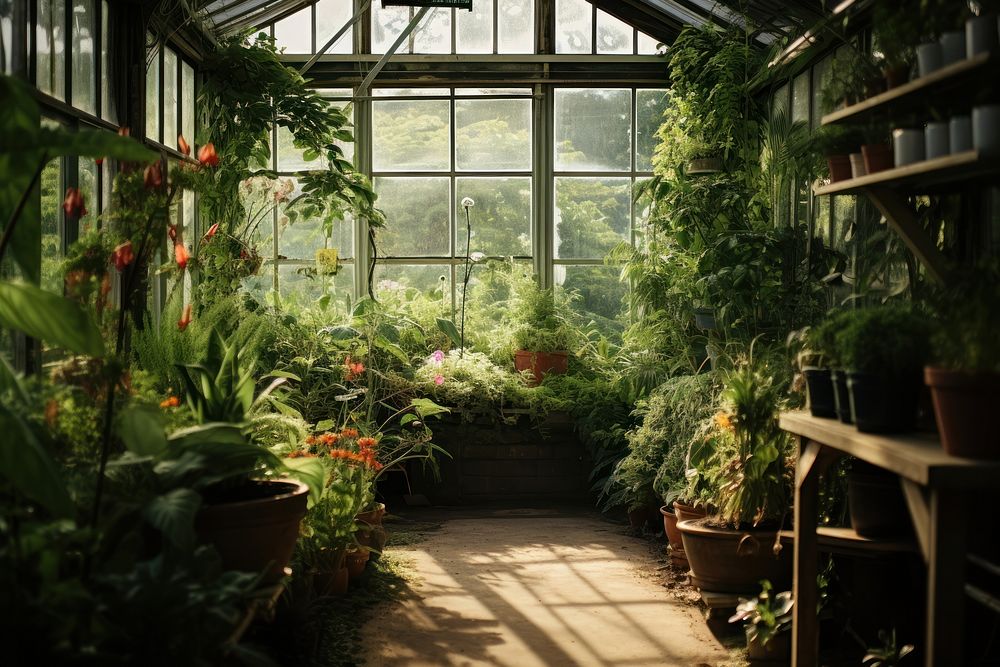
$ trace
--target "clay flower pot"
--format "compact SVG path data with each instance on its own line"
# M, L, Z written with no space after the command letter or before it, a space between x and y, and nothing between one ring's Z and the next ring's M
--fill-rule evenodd
M720 593L751 594L759 589L759 583L763 578L771 581L777 591L790 588L792 576L792 549L782 548L777 556L773 553L772 546L775 541L775 531L762 529L740 530L707 526L704 520L678 522L678 528L681 532L685 552L691 568L691 583L700 589Z
M826 157L831 183L843 181L852 178L852 172L850 158L846 153L845 155L834 155Z
M930 388L943 448L949 455L972 458L991 459L1000 459L1000 436L991 418L1000 407L1000 374L991 372L970 373L926 366L924 378Z
M677 522L686 521L691 521L707 517L708 511L705 507L697 507L678 501L674 501L673 506L677 518Z
M894 161L892 148L887 143L863 144L861 150L864 162L866 173L871 174L890 169L894 167Z
M345 563L350 579L355 579L359 577L363 574L369 559L369 551L366 549L358 549L356 550L347 552L345 559Z
M530 370L534 379L534 384L540 384L547 374L566 374L568 366L568 352L537 352L518 350L515 354L515 369L519 372Z
M663 518L664 531L669 541L671 562L676 566L687 569L688 565L688 561L684 551L683 543L681 534L677 526L678 519L674 510L667 506L662 506L659 511Z

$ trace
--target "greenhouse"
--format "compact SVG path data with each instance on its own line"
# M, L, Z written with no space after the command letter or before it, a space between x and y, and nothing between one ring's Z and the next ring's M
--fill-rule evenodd
M5 665L545 666L1000 665L1000 533L992 509L1000 483L1000 435L989 426L1000 405L1000 4L999 0L0 0L0 611Z

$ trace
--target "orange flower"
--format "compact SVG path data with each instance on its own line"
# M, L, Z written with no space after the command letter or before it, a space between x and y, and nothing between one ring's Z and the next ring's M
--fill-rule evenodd
M115 247L112 256L116 269L120 272L127 266L133 262L135 258L131 239Z
M357 438L359 434L358 429L348 427L341 430L341 436L345 438Z
M192 304L187 304L184 308L181 318L177 321L178 329L184 332L192 320Z
M180 404L180 399L176 396L170 396L164 400L160 402L160 408L166 409L169 408L178 407Z
M161 187L163 182L162 170L159 162L154 162L146 167L144 171L144 187L148 189L157 189Z
M330 446L334 445L339 439L339 435L331 433L323 433L319 438L320 442L325 445Z
M733 430L733 426L730 417L724 412L719 411L715 416L715 421L718 427L723 430Z
M189 255L185 246L181 243L175 243L174 249L175 253L175 260L178 266L181 270L185 269L189 259Z
M198 160L203 166L218 167L220 160L213 143L209 142L200 148L198 152Z
M317 441L316 437L314 435L310 435L306 437L305 442L306 445L314 445Z
M54 399L50 399L46 404L45 411L45 421L50 427L54 427L58 418L59 408L58 402Z
M346 369L345 381L353 381L358 375L362 374L365 370L364 364L361 362L353 362L350 355L345 357L344 366Z
M71 187L67 189L64 200L63 207L66 217L79 218L87 215L84 198L78 188Z
M178 150L185 155L190 155L191 151L191 147L186 140L183 135L179 135L177 143L178 143Z
M363 437L358 439L358 445L363 449L367 449L375 447L377 443L376 439L371 437Z
M219 227L219 223L214 223L208 230L202 239L206 242L210 241L214 236L217 232Z

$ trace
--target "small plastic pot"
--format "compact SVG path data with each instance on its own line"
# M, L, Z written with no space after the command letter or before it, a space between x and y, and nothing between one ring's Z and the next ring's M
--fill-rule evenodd
M859 431L874 433L899 433L913 430L917 420L920 388L919 377L890 378L868 373L848 372L848 386L852 417Z
M806 380L808 401L810 412L814 417L833 418L837 416L832 382L830 378L830 369L814 367L803 367L802 372Z

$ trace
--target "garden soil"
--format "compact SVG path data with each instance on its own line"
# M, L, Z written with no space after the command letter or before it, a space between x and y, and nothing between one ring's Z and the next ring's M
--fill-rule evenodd
M497 665L514 667L589 665L610 666L717 666L733 664L731 652L722 646L706 626L701 610L678 593L663 577L663 565L645 540L629 535L624 527L585 510L476 510L464 508L457 510L407 510L407 518L441 524L421 541L393 548L393 553L411 561L415 576L410 588L399 600L383 604L363 629L363 653L367 666L449 666Z

